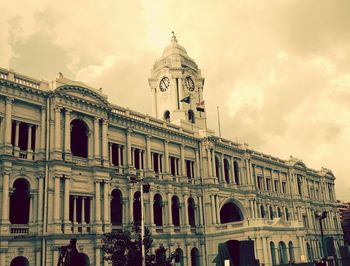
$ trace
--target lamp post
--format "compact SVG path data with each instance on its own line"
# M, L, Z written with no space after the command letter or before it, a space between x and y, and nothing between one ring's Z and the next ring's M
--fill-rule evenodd
M324 258L327 255L326 252L324 240L323 228L322 224L322 220L326 218L327 216L327 212L325 211L323 211L321 215L318 216L319 221L320 225L321 237L322 247Z

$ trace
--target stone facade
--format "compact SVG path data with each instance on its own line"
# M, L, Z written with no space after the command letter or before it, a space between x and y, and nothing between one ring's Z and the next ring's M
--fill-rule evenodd
M60 246L68 244L70 238L78 238L78 250L87 255L90 265L105 265L101 248L102 233L118 229L140 219L140 206L143 199L144 222L150 228L154 241L154 249L161 243L171 252L178 249L181 254L177 260L178 265L213 265L220 244L230 240L254 240L255 257L267 265L290 261L307 261L322 255L318 218L324 210L329 214L323 221L325 235L334 237L336 248L343 243L342 233L334 190L335 177L330 170L323 168L318 171L308 168L301 160L294 158L284 160L252 150L248 145L220 138L207 128L205 110L197 111L198 103L203 101L204 79L195 62L173 36L170 46L166 47L161 58L154 64L149 81L153 96L154 110L153 117L112 104L103 93L80 82L70 80L60 75L53 81L40 81L6 69L0 69L0 203L1 222L0 227L0 265L8 265L16 258L27 262L31 265L57 265ZM141 184L130 180L142 181L150 185L150 192L141 194Z

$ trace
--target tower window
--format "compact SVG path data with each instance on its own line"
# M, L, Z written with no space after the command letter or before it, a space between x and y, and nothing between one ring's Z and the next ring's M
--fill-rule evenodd
M191 123L195 123L195 118L193 110L189 109L191 110L188 110L188 119Z
M170 122L170 111L166 110L164 113L164 120L168 122Z

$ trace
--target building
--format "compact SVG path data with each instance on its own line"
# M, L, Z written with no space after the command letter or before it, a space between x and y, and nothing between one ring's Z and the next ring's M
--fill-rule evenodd
M93 265L105 265L101 248L102 234L140 220L141 206L140 184L130 182L130 178L140 177L150 185L150 192L143 195L145 223L150 229L154 239L154 249L161 243L170 251L178 250L177 265L213 265L219 250L219 244L232 240L253 240L255 257L267 265L283 263L290 261L310 261L322 255L321 240L318 219L323 211L327 211L327 218L323 220L325 235L334 237L336 249L343 244L341 228L334 190L335 177L330 170L323 168L318 171L308 168L300 159L292 158L284 160L252 150L247 145L217 137L206 125L206 114L203 105L204 80L197 65L173 36L170 45L165 48L161 58L154 64L149 81L154 105L154 116L149 116L112 104L102 92L81 82L69 80L61 74L53 81L40 81L6 69L0 69L0 174L1 221L0 228L0 265L57 265L60 247L68 244L71 238L77 238L79 251L86 255L86 261Z
M338 203L338 207L340 215L341 225L343 230L344 236L344 240L347 245L350 245L350 204L349 202L345 202L337 201Z

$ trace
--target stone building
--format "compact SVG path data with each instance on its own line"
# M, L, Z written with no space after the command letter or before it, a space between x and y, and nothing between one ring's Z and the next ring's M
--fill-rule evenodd
M319 171L308 168L301 160L294 158L284 160L250 149L247 145L220 138L207 128L203 98L204 80L197 65L173 36L170 44L153 66L149 80L154 110L153 117L115 105L102 92L77 81L69 80L61 74L53 81L38 80L9 70L0 68L0 215L0 265L57 265L60 246L68 244L70 238L78 238L78 250L85 254L87 265L105 265L101 248L102 233L119 229L141 219L141 195L143 199L144 221L151 231L155 249L161 243L171 252L177 250L179 255L176 259L176 265L213 265L219 250L219 245L230 240L253 240L255 257L267 265L279 264L291 261L310 261L322 255L318 217L322 211L327 211L327 217L324 221L325 235L334 237L336 248L343 243L341 228L334 190L335 177L330 170L323 168ZM150 185L150 193L140 193L141 184L130 180L141 180Z

